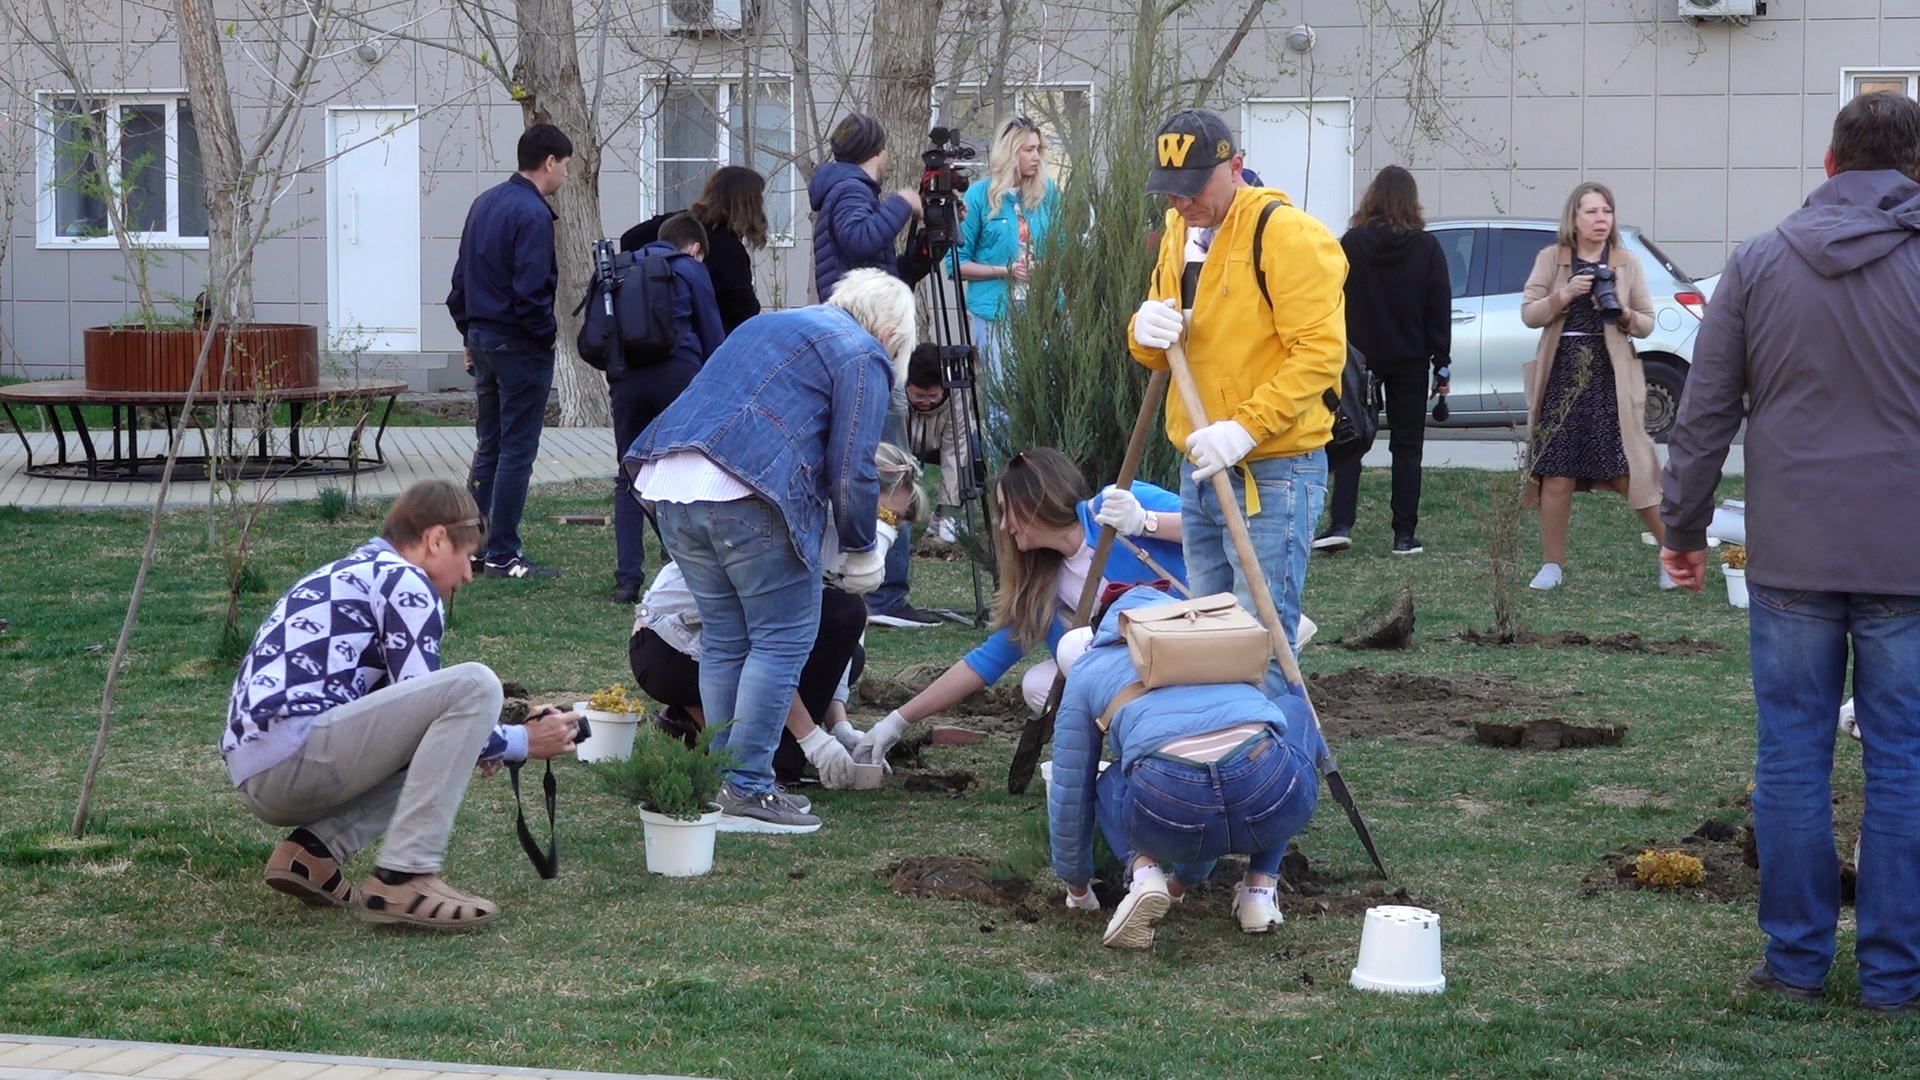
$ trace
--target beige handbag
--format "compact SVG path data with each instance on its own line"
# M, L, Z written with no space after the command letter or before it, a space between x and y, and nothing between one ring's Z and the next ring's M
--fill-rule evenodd
M1243 608L1230 592L1131 609L1121 613L1119 628L1146 689L1172 685L1223 683L1262 683L1272 657L1268 634L1257 618Z

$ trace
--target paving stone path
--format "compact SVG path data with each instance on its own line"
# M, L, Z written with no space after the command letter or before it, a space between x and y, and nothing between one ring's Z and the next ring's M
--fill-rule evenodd
M0 1034L0 1080L688 1080L657 1074L615 1074L291 1053L243 1049Z

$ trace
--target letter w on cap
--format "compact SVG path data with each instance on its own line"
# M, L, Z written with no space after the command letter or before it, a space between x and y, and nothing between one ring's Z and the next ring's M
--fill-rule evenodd
M1196 140L1196 136L1192 134L1169 133L1158 136L1158 149L1159 159L1161 167L1183 168L1189 152Z

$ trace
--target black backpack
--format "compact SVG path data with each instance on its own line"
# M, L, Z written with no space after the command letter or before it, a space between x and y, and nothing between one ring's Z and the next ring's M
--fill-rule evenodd
M595 274L579 309L585 314L576 344L583 360L617 380L629 370L663 363L671 357L680 335L673 313L676 284L671 259L680 254L615 252L612 240L599 240L594 249Z
M1332 438L1325 448L1330 471L1364 455L1375 441L1379 425L1377 387L1362 354L1349 343L1339 393L1331 389L1323 392L1323 402L1333 416ZM1257 223L1252 254L1257 283L1271 310L1272 303L1262 258L1264 233L1272 213L1282 202L1277 199L1268 203L1261 213Z

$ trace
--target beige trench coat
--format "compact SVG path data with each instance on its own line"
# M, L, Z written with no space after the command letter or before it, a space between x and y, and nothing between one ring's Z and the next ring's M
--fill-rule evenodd
M1661 500L1660 470L1653 440L1644 429L1646 388L1643 370L1630 338L1649 336L1655 326L1653 309L1642 266L1633 252L1615 244L1608 263L1616 273L1616 289L1627 312L1621 323L1607 325L1604 335L1613 372L1622 445L1629 472L1627 502L1635 510L1658 506ZM1525 286L1521 315L1525 326L1544 328L1533 361L1525 365L1523 375L1527 403L1529 436L1540 420L1541 407L1562 332L1566 310L1554 294L1571 279L1571 251L1566 245L1554 244L1541 251ZM1593 484L1582 480L1579 490L1590 490Z

